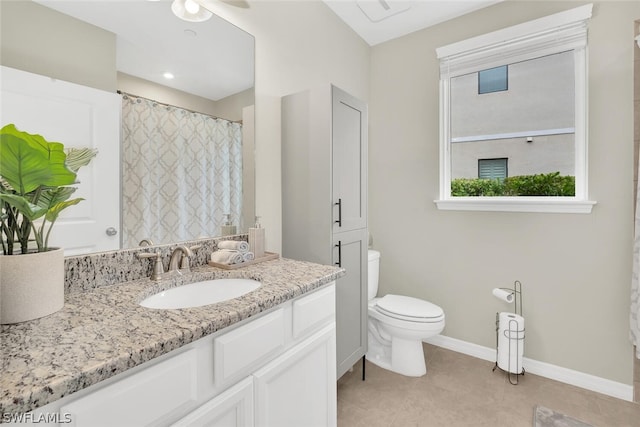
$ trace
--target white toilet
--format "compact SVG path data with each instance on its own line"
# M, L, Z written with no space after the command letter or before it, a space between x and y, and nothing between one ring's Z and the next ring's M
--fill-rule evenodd
M380 298L376 298L379 280L380 251L368 250L368 351L365 359L381 367L403 375L418 377L426 374L426 368L422 344L422 340L438 334L445 328L445 316L443 311L439 306L423 300L406 296L395 295L389 294Z

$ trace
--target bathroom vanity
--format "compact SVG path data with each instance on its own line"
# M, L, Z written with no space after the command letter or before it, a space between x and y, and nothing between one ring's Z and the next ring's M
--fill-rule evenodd
M341 268L283 259L248 266L233 272L205 266L196 267L193 272L171 280L170 286L223 277L251 278L262 282L259 288L238 298L211 305L177 310L159 310L142 307L138 303L158 288L146 278L69 294L62 311L35 321L1 327L3 375L0 379L0 414L2 422L51 420L50 425L101 426L156 425L329 426L336 425L335 280L345 273Z

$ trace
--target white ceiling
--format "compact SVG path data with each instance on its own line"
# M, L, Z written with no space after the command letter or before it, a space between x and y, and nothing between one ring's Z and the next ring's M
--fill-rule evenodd
M187 22L177 18L171 11L171 0L150 1L144 0L115 1L111 0L35 0L35 2L117 34L117 67L118 71L213 100L217 100L253 87L254 81L254 40L252 36L215 15L208 21L197 23ZM167 70L176 76L173 80L166 80L163 75Z
M215 15L210 20L203 23L191 23L176 18L171 11L171 0L148 1L144 0L35 0L36 2L117 34L117 67L119 71L167 86L210 99L217 100L253 87L254 77L254 40L252 36ZM323 0L332 10L370 45L375 45L497 3L501 0ZM239 0L222 0L235 6L250 7L250 3ZM174 80L166 80L162 75L166 70L176 75Z
M347 0L323 0L334 12L371 46L426 28L502 1L501 0Z

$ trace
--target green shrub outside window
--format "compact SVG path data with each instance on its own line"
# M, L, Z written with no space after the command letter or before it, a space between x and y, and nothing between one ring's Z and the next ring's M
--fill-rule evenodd
M451 180L451 194L453 197L476 196L554 196L572 197L575 196L575 176L561 176L559 172L553 172L546 174L525 175L509 177L501 179L477 179L459 178Z

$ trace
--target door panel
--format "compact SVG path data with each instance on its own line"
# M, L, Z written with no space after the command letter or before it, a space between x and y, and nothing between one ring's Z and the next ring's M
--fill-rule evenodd
M332 191L334 206L334 219L333 232L340 232L363 228L367 227L366 218L367 200L366 196L367 188L367 107L363 102L349 95L337 88L333 87L332 106Z
M254 373L255 395L255 425L267 427L336 426L337 422L337 388L334 376L335 368L335 325L331 323L295 347Z
M61 142L67 147L89 147L98 149L98 154L89 165L81 169L78 175L79 183L73 197L83 197L84 201L63 211L53 228L49 246L63 247L66 255L118 249L120 245L119 226L120 209L119 196L120 125L121 103L119 95L6 67L1 67L1 105L0 110L1 126L13 122L19 130L42 135L46 140ZM117 234L108 235L106 230L111 227Z
M338 325L336 334L337 378L339 378L365 354L367 349L367 231L366 229L334 234L334 259L336 263L340 260L340 265L346 269L346 275L336 281L336 324Z

